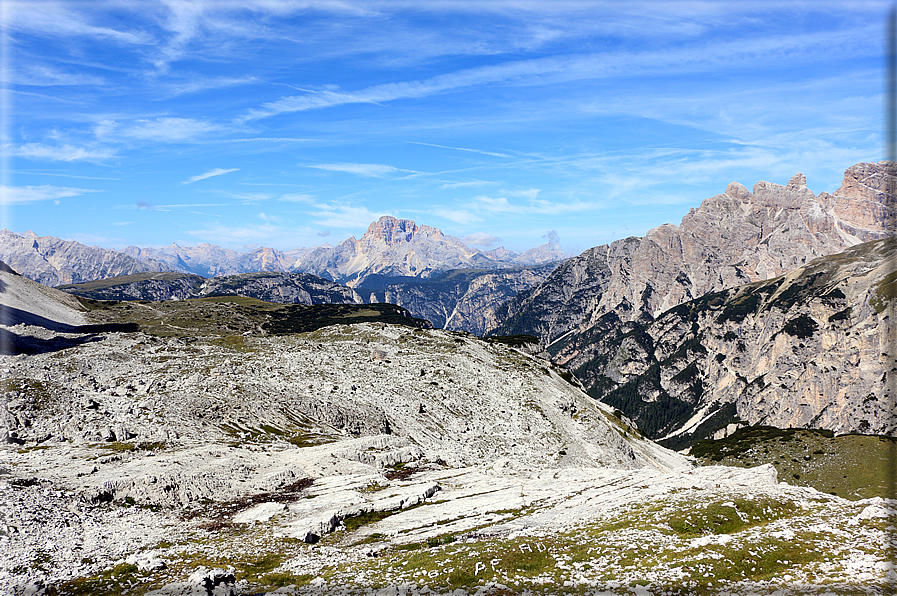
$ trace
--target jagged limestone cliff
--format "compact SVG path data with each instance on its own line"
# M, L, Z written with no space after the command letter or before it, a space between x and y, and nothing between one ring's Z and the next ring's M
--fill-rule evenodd
M651 230L642 238L629 238L593 248L566 262L542 283L512 299L496 312L499 323L492 331L496 334L531 333L550 345L563 335L583 333L610 314L624 321L649 320L669 308L711 292L780 275L819 256L837 253L851 246L888 235L888 218L897 212L893 176L888 174L889 162L875 164L858 164L848 169L841 187L833 194L814 194L799 173L786 185L758 182L751 193L739 183L730 183L725 193L705 200L699 208L686 215L679 226L667 224ZM555 353L562 361L576 356L575 352Z
M668 310L651 323L623 325L607 332L611 338L588 358L576 357L569 362L578 376L588 380L592 395L619 409L638 423L641 429L668 446L681 447L714 434L731 423L761 424L785 428L825 428L840 433L852 432L890 434L897 432L895 409L894 299L897 292L897 239L891 238L861 244L839 254L819 258L780 277L710 294Z
M384 216L371 224L365 234L359 239L351 237L341 242L335 247L328 246L315 248L298 259L292 270L306 272L340 282L352 287L370 286L368 279L374 276L381 278L431 278L449 270L462 269L490 269L553 261L563 258L563 253L552 243L518 254L501 249L485 252L467 246L458 238L444 234L437 228L389 216Z

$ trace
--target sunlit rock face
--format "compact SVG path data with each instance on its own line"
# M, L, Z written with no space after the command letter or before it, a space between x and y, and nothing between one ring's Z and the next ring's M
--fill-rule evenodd
M557 266L556 261L548 264L485 270L467 270L453 271L423 283L417 281L388 284L385 288L371 291L369 295L370 302L385 302L405 307L416 316L431 321L436 327L482 335L489 329L496 326L495 314L504 302L545 279Z
M897 213L889 162L857 164L847 170L842 186L833 194L811 192L802 173L794 176L787 185L758 182L751 193L739 183L731 183L725 192L705 200L700 207L686 215L679 226L665 224L649 231L644 238L628 238L587 250L566 262L540 284L516 296L496 312L495 334L533 333L549 344L565 334L583 332L611 312L623 321L648 320L677 305L711 292L781 275L818 257L836 253L856 244L888 236L889 218ZM557 353L561 360L576 356L572 353Z
M577 360L578 372L592 388L591 393L627 414L652 436L673 447L682 447L697 438L705 438L731 423L770 425L781 428L822 428L844 433L894 434L897 430L894 406L894 286L897 240L890 238L857 245L844 252L818 259L778 277L703 296L669 310L652 322L609 332L617 341L604 344L603 352Z
M444 234L436 228L389 216L384 216L371 224L360 240L350 237L334 247L318 247L298 259L292 269L328 278L353 287L362 287L370 276L375 275L390 278L429 278L452 269L489 269L554 261L563 258L563 254L556 246L546 245L519 254L501 249L485 252L467 246L458 238Z
M887 353L887 319L867 304L877 294L873 282L844 282L843 297L822 299L825 290L807 281L808 271L832 270L849 279L870 267L878 272L877 284L888 275L889 244L863 249L860 243L888 237L889 217L896 215L890 162L859 164L847 170L842 186L833 194L813 194L800 173L786 185L759 182L751 192L737 182L684 217L680 225L662 225L641 238L629 238L588 250L562 264L542 283L518 295L496 311L495 334L529 333L540 336L555 360L573 369L591 393L622 408L657 440L675 431L692 439L713 431L713 426L736 420L787 426L815 426L850 431L893 432L884 403L869 398L885 388L883 353ZM807 302L789 303L786 310L771 308L750 315L751 327L728 329L706 310L699 321L679 322L677 338L660 330L674 319L677 305L704 300L709 293L730 289L727 299L736 300L735 289L786 274L818 294L802 294ZM669 343L682 348L698 334L739 338L727 346L704 345L708 355L702 365L690 357L666 368L653 366L670 357L662 344ZM821 329L815 339L803 340L782 330L806 315ZM856 246L848 268L840 258L808 264L820 257L835 255ZM728 354L739 345L755 355Z

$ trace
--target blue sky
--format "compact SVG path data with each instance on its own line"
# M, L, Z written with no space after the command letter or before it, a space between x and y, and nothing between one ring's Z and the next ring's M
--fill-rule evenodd
M384 213L432 225L486 250L502 245L517 252L539 245L553 229L569 254L673 222L736 179L750 188L759 179L782 183L801 170L813 191L834 191L850 164L882 159L884 23L890 4L876 1L610 2L503 0L400 2L369 0L92 0L88 1L2 0L2 79L3 227L109 247L214 244L245 251L261 244L285 250L360 236L372 221Z

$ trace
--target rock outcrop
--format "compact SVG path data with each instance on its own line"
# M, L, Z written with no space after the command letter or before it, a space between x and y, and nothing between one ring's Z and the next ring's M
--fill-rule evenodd
M792 428L824 428L839 433L896 434L897 428L895 413L894 326L897 266L897 237L861 244L838 254L819 258L782 276L707 295L668 310L652 322L602 329L611 340L597 343L602 348L588 357L577 355L567 362L592 389L590 394L619 409L650 436L678 449L734 423Z
M78 326L87 324L86 309L75 297L31 280L19 274L5 263L0 260L0 326L15 326L23 323L31 325L56 327L63 326Z
M305 304L363 304L363 299L353 289L313 275L302 273L248 273L239 275L214 278L205 281L201 287L199 294L204 296L221 295L238 295L250 297L269 302Z
M668 224L652 229L642 238L628 238L588 250L565 263L540 284L518 295L497 311L496 334L531 333L550 345L566 333L579 334L596 324L603 316L613 314L623 321L649 320L670 308L704 294L780 275L817 257L837 253L853 245L888 236L890 222L897 220L897 202L892 191L894 184L889 162L855 165L846 171L843 185L833 194L811 192L802 174L795 175L787 185L758 182L751 193L743 185L732 182L724 193L708 199L682 219L680 226ZM571 358L573 354L556 354L560 360Z
M363 300L354 290L331 281L307 274L293 273L262 272L232 275L207 279L192 274L172 273L143 274L110 278L88 283L59 286L59 290L97 300L179 300L209 296L230 295L251 297L268 302L288 304L362 304Z
M56 289L71 294L97 300L149 300L153 301L168 300L180 300L197 297L205 279L200 276L186 273L163 272L116 276L84 283L59 285Z

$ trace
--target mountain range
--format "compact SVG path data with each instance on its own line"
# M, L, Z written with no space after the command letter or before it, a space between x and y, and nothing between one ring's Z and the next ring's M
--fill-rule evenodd
M352 287L359 287L370 277L380 279L373 284L380 289L385 285L382 280L399 278L424 279L458 268L494 269L539 264L564 259L564 254L555 240L519 254L500 247L486 252L468 247L458 238L444 234L436 228L389 216L384 216L371 224L361 239L347 238L335 247L327 245L284 252L262 246L246 254L206 243L192 247L183 247L176 244L162 248L142 248L130 246L121 251L86 246L74 241L45 236L41 237L30 231L21 236L5 229L0 231L0 259L29 278L49 286L80 283L137 273L169 271L195 274L206 278L255 272L287 272L308 273Z
M593 248L566 260L554 242L518 255L504 250L480 252L432 227L388 217L373 222L361 239L350 238L336 245L282 253L265 248L242 254L209 245L189 248L106 250L55 239L0 232L0 255L33 279L87 276L137 269L129 276L64 286L65 291L99 299L179 299L220 294L239 295L282 303L392 303L442 328L484 335L533 335L543 342L553 360L570 368L592 396L615 405L649 436L679 449L697 439L724 434L743 424L818 426L845 432L894 432L881 404L867 397L885 390L886 362L870 346L887 332L883 313L893 297L887 292L891 245L882 243L897 212L890 162L852 165L836 192L813 194L799 172L785 185L759 181L751 190L736 182L685 215L679 225L665 224L646 233ZM782 350L796 354L794 364L828 361L834 344L854 346L860 355L841 354L853 365L843 367L822 389L811 379L819 370L796 374ZM876 271L876 277L861 287L821 287L806 279L856 279L860 271ZM745 299L755 309L737 321L720 315ZM800 300L767 300L783 284L798 294ZM677 335L666 329L684 308L691 323L676 323ZM206 279L193 273L152 273L165 268L198 271L214 276ZM223 272L263 267L284 271L227 274ZM768 354L778 354L782 364L769 364ZM824 312L821 305L838 306L838 312ZM828 376L835 368L820 365ZM878 299L882 308L868 306Z
M710 465L654 444L617 408L589 397L565 368L519 349L529 338L484 338L429 327L396 305L281 305L242 296L208 296L189 300L105 302L78 297L39 284L0 265L0 319L0 494L0 592L14 596L43 594L160 596L355 595L666 593L753 594L886 593L891 583L887 537L894 511L883 481L888 440L758 429L773 441L716 445L716 453L768 458L752 468ZM883 242L858 245L833 277L819 277L814 263L801 275L707 296L708 315L696 307L660 316L644 334L653 338L659 364L673 370L660 351L681 338L674 331L698 326L709 338L719 316L745 321L794 297L797 310L813 294L808 311L787 312L784 333L825 345L841 324L854 335L854 312L866 327L889 297L894 280L863 264L886 260L894 249ZM800 486L797 471L781 476L770 460L802 461ZM831 325L817 331L799 317L830 313ZM818 362L866 372L861 362ZM687 367L703 371L709 365L696 356ZM737 348L722 363L740 371L736 358ZM184 283L203 282L188 273Z

